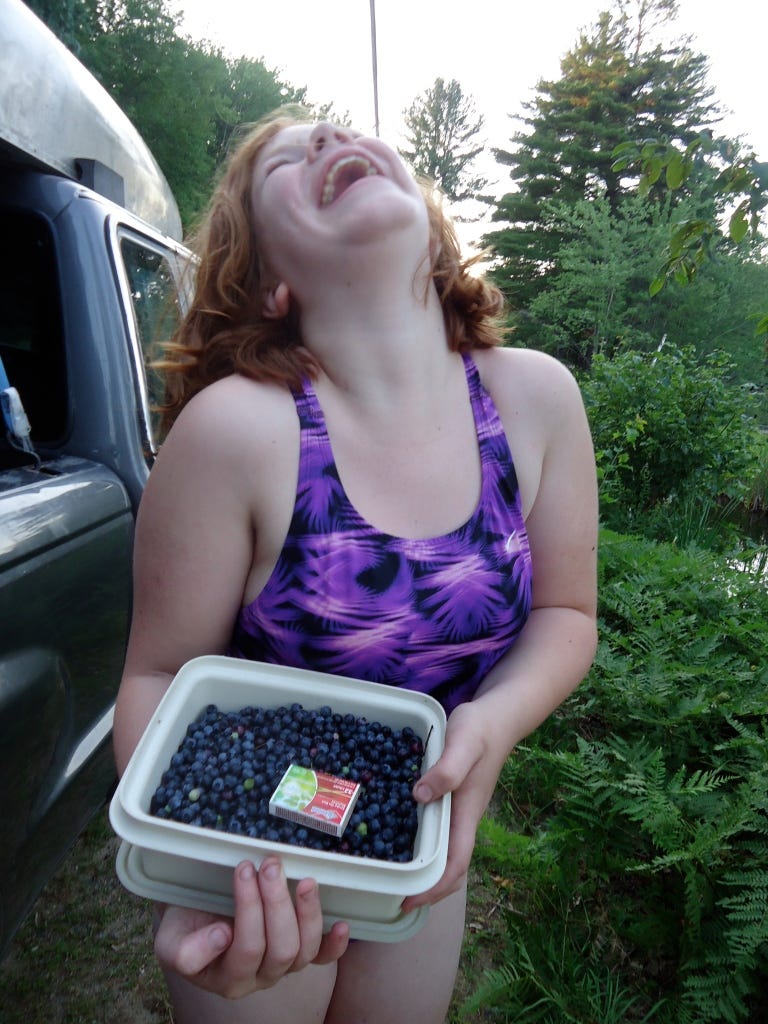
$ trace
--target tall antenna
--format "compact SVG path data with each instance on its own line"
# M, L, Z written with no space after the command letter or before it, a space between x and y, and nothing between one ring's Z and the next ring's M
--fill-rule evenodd
M378 79L377 56L375 0L369 0L370 6L371 38L372 63L374 105L374 113L375 135L379 138L379 116L378 93Z

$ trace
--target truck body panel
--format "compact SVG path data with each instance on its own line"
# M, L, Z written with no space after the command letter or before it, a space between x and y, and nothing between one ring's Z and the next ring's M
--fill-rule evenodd
M61 860L60 840L88 822L94 803L107 795L115 775L109 743L115 683L119 676L129 619L133 514L128 494L119 479L101 465L65 456L46 464L44 473L23 468L0 474L0 621L3 625L0 652L0 814L4 823L4 840L0 848L0 900L7 929L20 920L37 894L36 879L49 875ZM87 777L86 794L79 792Z
M25 5L15 0L0 0L0 65L6 86L0 90L0 139L4 141L9 154L26 164L31 162L91 187L176 240L181 239L181 223L172 193L148 147L126 115L86 69Z
M135 130L99 86L19 0L0 0L0 359L10 386L17 391L32 430L26 448L0 418L0 813L5 835L0 848L0 956L6 951L16 929L86 823L103 806L116 780L110 732L130 621L132 544L136 511L160 441L151 409L158 387L150 367L159 335L168 337L183 311L192 260L180 242L178 213L166 182Z

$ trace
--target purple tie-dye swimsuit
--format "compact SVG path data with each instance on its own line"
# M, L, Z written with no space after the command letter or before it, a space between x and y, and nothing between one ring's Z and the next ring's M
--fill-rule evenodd
M262 592L238 616L230 652L236 656L386 683L429 693L441 702L447 712L471 698L490 669L513 645L528 618L531 604L531 560L512 457L498 413L469 355L464 358L482 465L482 491L476 510L464 525L440 538L403 539L378 531L360 516L349 500L339 478L321 408L309 382L295 398L301 429L300 467L296 501L289 532L276 566Z

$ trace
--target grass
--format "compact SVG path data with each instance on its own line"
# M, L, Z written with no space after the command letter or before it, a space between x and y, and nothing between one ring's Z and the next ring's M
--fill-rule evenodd
M115 877L114 862L118 842L111 832L105 812L91 823L58 873L45 888L0 967L0 1002L3 1024L168 1024L172 1019L165 996L163 979L152 954L151 925L148 906L125 891Z

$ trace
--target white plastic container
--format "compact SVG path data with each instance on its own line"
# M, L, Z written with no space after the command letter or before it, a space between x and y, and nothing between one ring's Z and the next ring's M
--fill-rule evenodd
M446 865L451 796L420 808L413 860L399 863L307 849L179 823L149 815L150 799L189 725L210 703L227 712L248 706L277 707L297 702L309 710L328 704L336 713L362 715L398 730L408 725L427 743L421 772L434 765L444 748L446 720L441 704L427 695L386 685L221 656L205 656L188 661L177 674L148 725L117 788L110 806L110 822L122 841L117 860L117 873L124 887L143 897L231 916L233 912L232 875L235 865L248 858L258 866L269 853L280 856L290 884L311 876L318 882L326 930L337 920L348 921L352 938L395 942L416 934L426 921L427 907L403 915L400 906L404 897L426 891L440 879Z

